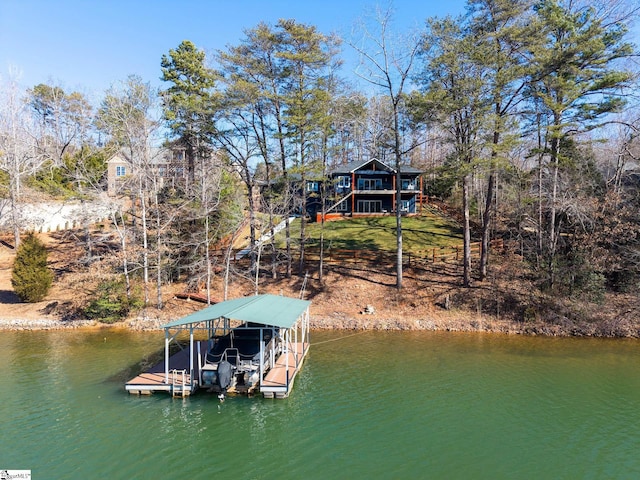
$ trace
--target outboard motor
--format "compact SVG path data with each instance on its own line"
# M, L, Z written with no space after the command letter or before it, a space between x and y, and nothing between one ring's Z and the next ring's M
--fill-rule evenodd
M231 385L231 381L233 377L233 370L234 368L232 364L224 360L219 362L217 370L217 379L218 385L224 392Z

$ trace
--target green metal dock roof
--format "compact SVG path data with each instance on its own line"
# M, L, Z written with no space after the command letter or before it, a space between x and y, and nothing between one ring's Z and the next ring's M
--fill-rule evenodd
M254 323L282 328L291 328L306 310L312 302L289 297L266 294L225 301L211 306L164 325L163 328L172 328L222 318Z

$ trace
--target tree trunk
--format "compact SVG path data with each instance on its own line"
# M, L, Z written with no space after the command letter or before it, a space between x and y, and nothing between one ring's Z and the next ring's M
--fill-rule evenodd
M148 247L149 245L147 225L147 209L145 195L142 178L139 181L139 190L138 192L140 204L142 243L142 257L144 291L144 304L146 307L149 303L149 251Z
M244 172L247 177L245 183L248 191L247 198L248 202L250 235L249 236L249 244L251 249L250 254L250 271L253 271L256 267L256 255L255 248L257 247L256 230L256 213L255 204L253 196L253 182L249 178L250 173L248 169Z
M557 239L559 235L557 223L557 202L558 188L559 166L560 144L559 140L554 131L554 135L551 141L552 185L549 225L548 254L548 264L549 288L552 288L555 282L555 256L557 244ZM560 120L556 115L555 122L556 127L560 125Z
M398 290L402 289L403 283L403 238L402 225L401 204L402 206L401 197L401 178L398 161L396 163L396 206L395 204L396 212L396 243L397 247L396 268L396 286Z
M162 236L161 221L160 208L158 200L158 188L154 181L154 203L156 218L156 307L159 311L163 308L162 287Z
M301 180L302 186L301 211L300 220L301 224L300 229L299 261L298 271L298 275L303 275L304 265L305 260L304 256L305 250L306 221L306 212L307 200L306 183L304 171L303 171Z
M209 216L208 212L205 216L205 243L204 247L205 251L206 273L206 291L207 305L211 305L211 298L212 270L212 266L210 248L210 243L209 232L210 228L209 221ZM230 243L233 245L233 242Z
M490 174L488 179L487 194L483 218L482 229L481 247L480 268L480 281L483 281L487 277L488 267L488 261L490 244L491 212L491 208L493 203L493 199L495 195L495 175L493 171Z
M128 300L131 300L131 284L129 270L128 266L126 232L126 226L122 210L119 208L116 216L116 212L112 212L112 220L115 228L120 238L123 274L125 281L125 293ZM121 228L119 223L118 216L122 226Z
M396 239L397 248L396 269L396 288L401 291L403 284L403 243L402 220L402 214L401 210L402 202L402 193L401 164L400 141L398 110L397 102L394 102L394 146L396 177Z
M84 197L81 201L81 209L82 215L83 229L85 233L85 241L87 256L88 261L91 262L93 253L92 241L90 229L90 222Z
M468 288L471 284L471 239L470 230L469 197L469 176L468 174L463 177L462 187L463 201L463 286Z

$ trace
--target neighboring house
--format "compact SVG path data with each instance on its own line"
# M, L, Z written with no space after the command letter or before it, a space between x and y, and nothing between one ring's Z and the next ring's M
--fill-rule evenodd
M361 216L396 213L396 198L398 191L396 184L396 170L380 161L373 159L371 160L354 162L337 167L329 174L330 180L328 195L330 202L326 209L326 218L333 218L341 216ZM405 214L414 214L419 212L422 196L422 171L408 166L402 166L400 170L401 182L400 190L401 212ZM307 194L313 196L320 190L321 184L316 181L307 181ZM319 218L321 204L314 202L315 210L313 217Z
M127 176L132 173L132 166L126 155L121 152L118 152L107 161L107 192L109 196L116 196Z
M174 185L179 182L184 184L185 174L185 158L184 149L153 148L150 156L149 173L157 178L161 186L165 185L169 182ZM126 187L127 181L135 171L136 168L125 151L121 150L112 156L107 162L107 192L109 196L116 196L122 193Z

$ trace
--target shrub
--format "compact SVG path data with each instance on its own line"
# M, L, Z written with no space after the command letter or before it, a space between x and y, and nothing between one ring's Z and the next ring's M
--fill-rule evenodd
M11 281L14 291L21 301L33 303L43 300L49 291L53 280L53 274L47 266L47 250L43 243L32 233L29 233L20 244L16 253L16 257L14 262Z
M114 323L123 319L133 310L139 309L142 303L136 295L132 295L130 299L126 297L125 283L121 280L105 280L98 285L95 297L88 304L83 313L89 319L93 319L103 323Z

